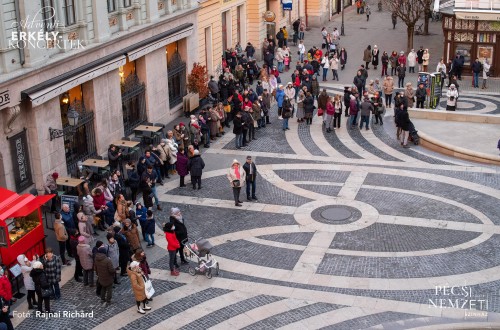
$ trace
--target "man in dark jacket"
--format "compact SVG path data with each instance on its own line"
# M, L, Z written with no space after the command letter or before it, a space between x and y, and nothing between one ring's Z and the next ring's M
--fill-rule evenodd
M257 171L255 163L252 162L252 158L251 156L247 156L246 158L246 162L243 166L246 176L246 188L247 200L249 201L254 200L258 200L255 194L256 188L256 183Z
M67 204L63 204L61 210L60 214L66 230L68 232L71 230L75 230L77 227L74 220L74 214L78 213L76 212L71 212L70 206ZM74 256L71 252L70 242L68 237L65 244L66 250L67 252L68 250L68 256L71 258L75 257Z
M177 239L180 245L179 249L176 251L179 253L182 264L188 264L188 261L185 260L184 251L184 245L185 241L188 237L187 229L184 223L184 219L182 214L179 208L173 207L175 208L171 208L170 222L174 224L175 228L174 230Z
M212 97L217 100L219 100L219 84L215 81L214 76L211 76L208 84L208 88L210 92Z
M482 69L482 65L478 58L476 58L472 65L473 79L473 87L475 88L479 88L479 74L483 71Z
M115 227L113 228L114 232L114 238L118 245L119 249L119 260L120 272L120 276L124 277L128 276L126 271L128 262L130 257L130 248L126 238L125 237L121 232L120 233L121 229L120 227Z
M369 119L371 114L374 110L373 104L372 104L368 98L369 97L365 97L363 102L361 103L361 107L360 111L361 115L360 125L360 129L361 131L363 127L363 123L366 123L366 130L369 130Z
M143 192L143 199L145 199L144 204L147 206L152 205L152 201L150 204L149 200L151 197L150 195L155 198L156 205L158 210L160 211L162 210L159 201L156 190L157 174L153 169L152 165L148 165L147 170L142 173L141 180L141 188Z
M122 158L122 154L117 148L115 145L110 145L109 149L108 150L108 157L110 168L112 172L119 168L123 173L123 167L121 162Z
M416 91L416 108L424 108L424 104L426 97L426 91L424 87L424 84L421 83Z
M282 48L284 45L284 35L283 30L281 27L279 31L276 35L276 39L278 40L278 47Z
M199 149L194 151L194 156L189 159L188 162L188 171L190 172L191 176L191 180L193 187L193 189L196 189L196 185L198 185L198 190L201 189L201 182L202 170L204 169L205 165L205 164L199 153Z
M106 252L106 247L102 246L98 248L95 258L95 267L98 278L99 283L101 286L101 303L107 307L111 304L112 292L113 284L115 276L115 269L113 266L111 259L107 257Z
M250 42L248 42L246 47L245 50L247 57L250 61L251 58L252 60L255 53L255 48L253 46Z
M241 112L238 112L234 118L233 123L233 133L235 134L235 138L236 148L240 150L243 144L243 131L244 121L243 123Z
M351 91L349 87L344 87L344 101L345 117L347 117L349 116L348 112L350 103L350 99Z

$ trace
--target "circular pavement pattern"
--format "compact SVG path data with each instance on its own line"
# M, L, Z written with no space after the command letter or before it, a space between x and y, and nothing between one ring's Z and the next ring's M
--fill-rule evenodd
M362 214L358 209L349 206L343 205L336 206L327 206L319 208L315 210L311 213L311 217L315 220L322 223L335 225L351 223L356 221L361 218Z

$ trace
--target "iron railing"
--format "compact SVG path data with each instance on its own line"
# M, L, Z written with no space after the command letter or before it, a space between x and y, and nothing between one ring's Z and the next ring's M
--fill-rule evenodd
M183 97L187 94L186 89L186 63L182 59L179 53L176 51L172 56L170 61L168 63L168 79L169 101L170 108L182 103Z
M145 93L146 89L145 84L140 82L136 74L130 74L122 85L122 106L123 116L125 135L127 136L131 134L135 128L146 121L146 110Z

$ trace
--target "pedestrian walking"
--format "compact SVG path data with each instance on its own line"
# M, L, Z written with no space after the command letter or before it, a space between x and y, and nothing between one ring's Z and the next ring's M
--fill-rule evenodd
M52 288L55 300L59 300L61 297L59 282L61 281L61 258L53 253L53 249L50 247L45 248L45 255L42 260L43 266L47 279L50 288Z
M173 207L170 212L170 219L169 217L170 222L174 224L175 228L174 232L179 243L179 247L177 251L180 256L181 264L188 264L189 262L185 259L184 252L184 244L188 237L188 233L183 216L179 208Z
M22 272L24 286L27 291L27 296L28 308L29 310L37 308L39 303L41 304L41 302L37 302L35 295L36 293L35 289L35 285L32 278L30 274L33 268L31 263L27 257L23 253L17 257L17 260ZM36 261L36 256L33 257L33 262Z
M230 168L228 171L227 176L233 191L234 200L235 202L235 206L241 206L242 201L240 200L240 196L241 188L245 183L246 179L246 175L244 175L244 171L241 165L238 160L234 159Z
M137 306L137 312L141 314L145 314L145 311L150 310L152 308L146 305L148 301L145 290L145 275L142 270L139 262L133 261L127 269L127 273L129 277L132 288L136 302Z
M164 230L167 242L167 248L169 256L169 267L171 272L171 276L179 276L179 270L178 272L179 267L176 260L176 255L177 251L180 247L180 244L176 236L175 231L176 228L174 223L169 222L165 224L163 230Z
M397 20L397 15L394 11L391 16L391 17L393 28L394 29L396 28Z
M201 179L203 170L205 166L205 164L203 160L200 155L199 150L195 150L194 152L194 156L189 159L188 162L188 171L190 172L191 176L191 182L194 190L195 188L196 190L196 185L198 186L198 190L201 189Z
M344 68L347 62L347 52L344 47L342 47L339 54L340 62L341 66L341 70L344 70Z
M37 307L38 312L42 313L42 302L44 306L44 313L50 313L50 296L46 292L52 288L50 284L46 273L45 273L43 264L39 261L34 261L32 265L33 268L30 273L30 276L33 280L37 297L38 305L38 309ZM41 293L43 289L44 294Z

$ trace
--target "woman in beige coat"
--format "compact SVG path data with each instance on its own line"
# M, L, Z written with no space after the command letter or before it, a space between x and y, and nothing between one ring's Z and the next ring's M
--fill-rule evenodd
M145 281L143 275L144 275L137 261L133 261L127 269L127 272L130 279L131 284L134 294L137 306L138 313L145 314L145 310L151 310L151 307L145 305L148 301L145 291ZM140 306L142 302L142 307Z
M387 75L384 80L383 85L383 90L385 97L385 101L386 107L390 107L392 103L392 96L394 88L394 81L392 77L388 75Z
M413 88L411 83L407 83L406 86L404 93L405 98L406 97L408 105L408 108L413 108L414 104L415 92Z
M227 173L227 177L233 190L234 202L235 200L235 206L241 206L242 201L240 201L240 197L241 187L245 186L246 177L245 172L239 161L234 159L231 166Z

